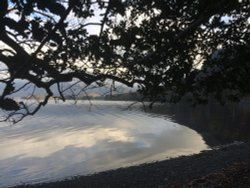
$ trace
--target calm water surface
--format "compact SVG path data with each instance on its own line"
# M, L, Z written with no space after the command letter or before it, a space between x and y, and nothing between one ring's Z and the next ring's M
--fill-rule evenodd
M4 124L0 124L0 187L5 187L23 183L34 183L50 181L61 179L77 175L82 175L110 169L122 167L160 160L181 155L187 155L199 152L209 148L202 136L195 131L179 123L175 123L173 117L156 112L146 113L138 107L134 107L133 110L125 110L130 103L128 102L115 102L93 101L94 105L90 108L89 102L82 102L76 105L62 103L56 104L51 103L40 111L36 116L27 118L19 124L12 126Z

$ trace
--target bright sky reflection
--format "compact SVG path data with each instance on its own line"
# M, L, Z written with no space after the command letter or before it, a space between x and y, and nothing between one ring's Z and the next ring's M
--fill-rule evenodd
M200 135L196 132L184 126L171 122L168 118L160 116L147 114L136 110L128 111L123 110L129 103L103 102L97 102L90 112L87 104L83 104L76 106L64 104L55 105L51 104L36 116L28 119L15 126L0 125L0 187L3 187L16 184L23 182L33 183L65 178L75 175L93 173L99 171L163 159L180 155L186 155L196 153L208 148Z

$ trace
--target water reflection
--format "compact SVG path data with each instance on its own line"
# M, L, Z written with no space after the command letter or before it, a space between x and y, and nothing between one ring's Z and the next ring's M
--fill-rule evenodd
M182 124L190 128L196 130L200 134L209 146L215 146L221 144L225 144L230 143L236 141L241 141L245 142L250 141L250 100L245 100L239 103L235 103L227 104L223 106L215 102L211 102L207 105L203 106L204 105L193 107L189 104L182 103L173 105L167 104L161 105L157 105L149 112L158 114L167 115L172 118L170 119L178 124Z
M75 175L93 173L99 171L163 159L180 155L186 155L199 152L208 148L201 136L191 129L172 122L165 116L150 116L141 111L125 111L123 110L129 103L101 102L97 102L89 112L89 104L82 104L75 106L64 104L55 105L51 104L41 111L37 116L27 119L15 126L1 125L0 130L0 187L3 187L20 183L33 183L65 178Z

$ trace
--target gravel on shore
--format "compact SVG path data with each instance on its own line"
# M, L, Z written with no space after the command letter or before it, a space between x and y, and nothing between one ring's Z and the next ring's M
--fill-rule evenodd
M113 170L103 172L86 176L74 177L71 179L55 182L46 183L34 185L25 185L17 186L16 188L67 188L108 188L119 188L124 187L129 188L138 187L136 188L144 187L142 188L155 187L195 187L200 182L218 177L216 174L224 174L220 176L226 179L231 179L235 183L236 179L240 177L236 176L240 174L247 180L239 182L243 183L242 187L250 187L250 186L244 183L245 182L249 182L250 152L250 143L239 143L217 148L212 150L204 151L199 154L188 156L184 156L157 162ZM199 187L217 187L210 184L203 184ZM229 172L226 176L226 172ZM228 169L230 170L223 170Z

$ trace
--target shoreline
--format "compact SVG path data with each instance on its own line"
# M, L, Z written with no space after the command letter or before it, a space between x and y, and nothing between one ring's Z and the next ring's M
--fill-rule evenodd
M123 168L111 170L89 175L73 177L70 179L54 182L31 185L23 185L15 186L15 188L50 188L54 187L61 188L72 187L76 188L81 187L107 187L111 188L116 187L170 187L174 185L176 187L182 187L192 181L203 177L213 173L217 173L226 168L229 168L238 163L246 164L250 164L250 142L246 143L237 143L219 147L212 150L207 150L200 153L188 156L182 156L175 158L149 163ZM249 171L249 166L245 168ZM248 180L250 181L250 176Z

